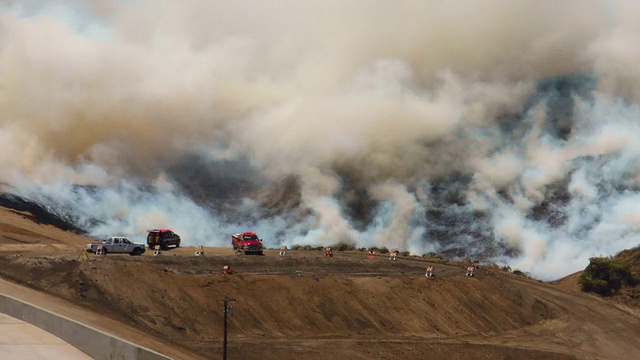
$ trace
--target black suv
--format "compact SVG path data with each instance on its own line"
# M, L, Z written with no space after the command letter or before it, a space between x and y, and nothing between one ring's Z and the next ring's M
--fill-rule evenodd
M155 245L159 245L162 250L166 250L170 246L175 246L176 248L180 246L181 240L180 236L172 231L171 229L154 229L152 230L148 230L149 233L147 239L147 243L150 249L154 249Z

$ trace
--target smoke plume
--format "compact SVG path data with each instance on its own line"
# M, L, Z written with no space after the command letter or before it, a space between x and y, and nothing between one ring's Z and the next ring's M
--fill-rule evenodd
M143 240L146 228L170 227L183 236L185 245L227 246L230 232L256 230L268 245L351 243L359 247L384 246L422 254L430 251L505 263L549 280L585 267L590 256L608 255L640 243L640 162L640 26L636 20L640 4L626 1L377 1L261 1L77 0L55 1L0 1L0 180L3 191L45 203L97 237L120 234Z

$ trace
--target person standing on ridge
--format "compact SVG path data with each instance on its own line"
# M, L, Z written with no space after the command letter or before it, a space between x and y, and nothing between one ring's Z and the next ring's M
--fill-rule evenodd
M229 265L225 265L221 274L223 276L228 275L232 275L234 273L230 266Z
M428 268L427 266L426 273L426 277L432 277L434 276L433 269L434 271L433 266L429 266Z
M474 266L468 266L467 269L466 276L468 277L472 277L474 276L474 272L475 268Z
M332 249L329 245L325 250L325 255L323 256L328 257L333 257L333 254Z

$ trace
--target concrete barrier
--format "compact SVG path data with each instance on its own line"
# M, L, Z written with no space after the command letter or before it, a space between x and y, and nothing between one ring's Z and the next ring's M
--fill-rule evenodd
M4 294L0 294L0 312L34 325L62 339L95 359L102 360L170 360L171 358L135 344L131 342L106 333L63 316Z

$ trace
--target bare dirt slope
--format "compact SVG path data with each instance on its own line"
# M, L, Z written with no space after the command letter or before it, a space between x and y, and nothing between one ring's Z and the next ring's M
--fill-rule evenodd
M113 331L136 329L146 334L146 345L177 358L217 357L222 351L222 297L235 298L229 322L229 359L236 359L520 359L621 359L640 352L640 317L634 311L608 303L598 298L512 274L493 267L481 267L474 278L464 277L464 264L414 257L401 257L395 262L383 257L370 260L361 252L340 252L330 259L315 251L290 252L287 257L279 257L276 250L267 251L266 256L235 256L230 249L206 249L206 257L194 257L194 248L179 248L155 257L148 252L139 258L123 255L91 256L89 261L82 261L79 254L87 239L41 224L34 224L27 215L0 208L0 274L3 278L79 306L89 312L78 312L78 318L104 319ZM236 269L236 275L223 277L219 273L225 263ZM423 275L427 265L435 265L436 277L429 280Z

